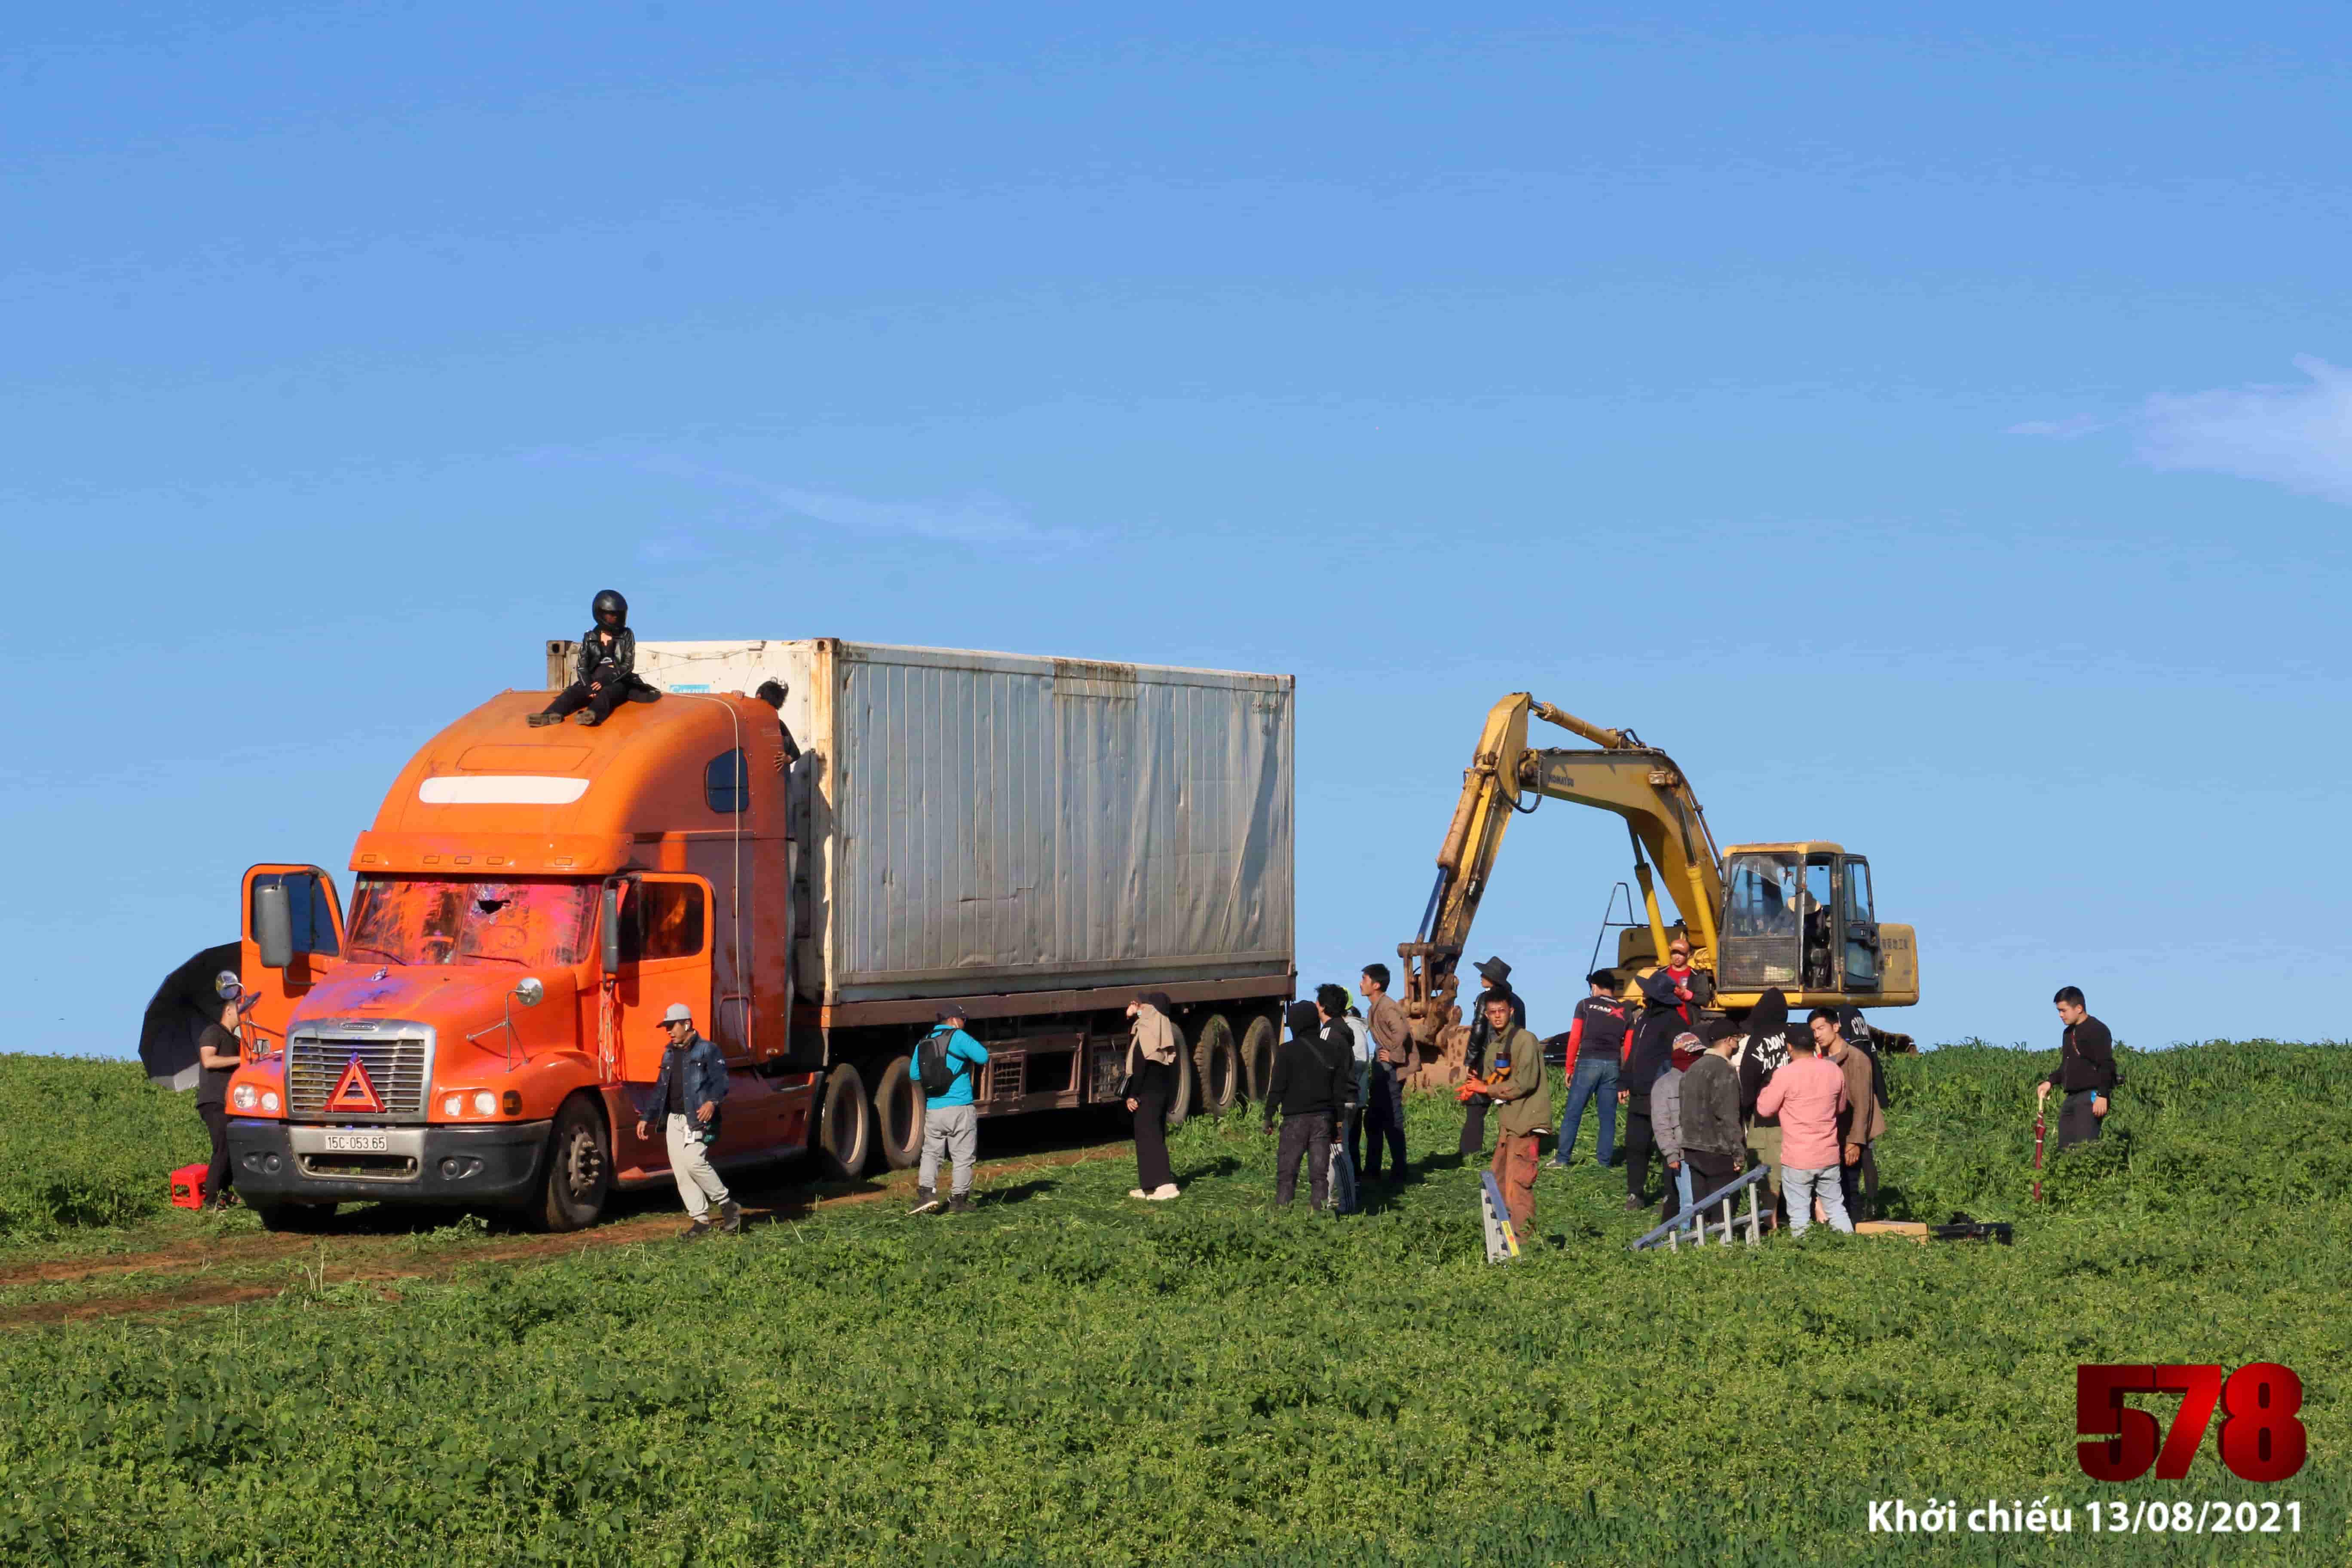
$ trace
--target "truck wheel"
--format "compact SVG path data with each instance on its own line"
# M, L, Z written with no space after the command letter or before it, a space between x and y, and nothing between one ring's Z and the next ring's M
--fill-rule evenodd
M545 1232L564 1232L584 1228L598 1220L609 1192L612 1173L609 1136L603 1113L585 1093L573 1095L562 1106L551 1130L541 1189L523 1215L530 1228Z
M1276 1031L1272 1020L1261 1014L1250 1019L1239 1050L1241 1075L1246 1098L1253 1102L1263 1102L1270 1081Z
M864 1173L872 1140L868 1137L872 1109L860 1074L854 1065L841 1062L831 1070L825 1082L818 1142L823 1168L830 1177L852 1181Z
M1188 1048L1183 1028L1171 1022L1177 1034L1177 1065L1179 1071L1179 1084L1168 1111L1167 1127L1171 1131L1181 1126L1190 1115L1195 1104L1196 1088L1192 1051Z
M889 1169L905 1169L917 1164L920 1157L924 1123L925 1101L915 1080L911 1057L899 1055L883 1070L874 1097L881 1152Z
M1237 1095L1239 1072L1238 1052L1229 1021L1223 1015L1213 1015L1201 1025L1199 1038L1192 1051L1200 1109L1209 1114L1220 1116L1234 1107Z
M266 1230L280 1234L316 1234L329 1230L339 1205L331 1203L312 1204L290 1203L248 1205Z

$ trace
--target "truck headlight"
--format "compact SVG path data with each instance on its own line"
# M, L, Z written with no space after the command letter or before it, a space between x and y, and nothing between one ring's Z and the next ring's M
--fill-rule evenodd
M473 1108L477 1114L486 1116L496 1114L498 1108L498 1097L491 1091L484 1089L476 1092L473 1098Z
M251 1084L237 1084L232 1091L231 1100L236 1109L248 1111L255 1110L258 1100L258 1093Z
M442 1107L444 1114L449 1117L457 1117L463 1114L464 1105L464 1097L460 1094L449 1094L443 1099Z
M274 1091L264 1090L260 1097L260 1108L266 1113L277 1113L280 1108L279 1096Z

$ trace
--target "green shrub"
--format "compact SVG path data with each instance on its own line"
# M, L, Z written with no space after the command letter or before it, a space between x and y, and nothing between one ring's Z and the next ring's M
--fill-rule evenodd
M169 1091L151 1084L139 1062L84 1058L0 1055L0 1240L46 1240L70 1230L122 1226L154 1215L169 1206L169 1172L208 1158L209 1140L189 1093Z

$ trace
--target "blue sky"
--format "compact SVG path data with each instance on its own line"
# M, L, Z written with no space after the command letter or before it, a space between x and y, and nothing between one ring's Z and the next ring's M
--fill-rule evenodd
M2347 506L2352 494L2351 327L2345 310L2347 14L2339 6L1709 6L1629 9L1188 6L1156 18L1090 6L451 5L420 2L325 8L79 6L13 22L0 94L0 517L12 550L0 809L20 870L4 913L11 1047L125 1052L161 971L235 929L235 879L255 859L347 864L351 841L415 743L495 689L538 683L540 639L576 634L595 588L623 586L647 637L837 636L1297 673L1302 978L1345 978L1410 934L1482 712L1517 689L1665 746L1693 776L1721 840L1832 836L1873 857L1883 913L1919 927L1926 1000L1890 1024L1934 1039L2054 1040L2049 994L2074 982L2126 1040L2339 1037L2347 896L2325 848L2342 805ZM1612 820L1558 806L1517 825L1473 942L1517 963L1540 1027L1562 1027L1625 845Z

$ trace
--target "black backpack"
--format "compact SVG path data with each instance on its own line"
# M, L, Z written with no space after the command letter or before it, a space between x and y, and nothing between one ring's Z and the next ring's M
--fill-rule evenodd
M919 1046L917 1055L919 1080L926 1097L935 1099L950 1093L958 1074L948 1055L952 1031L936 1028Z

